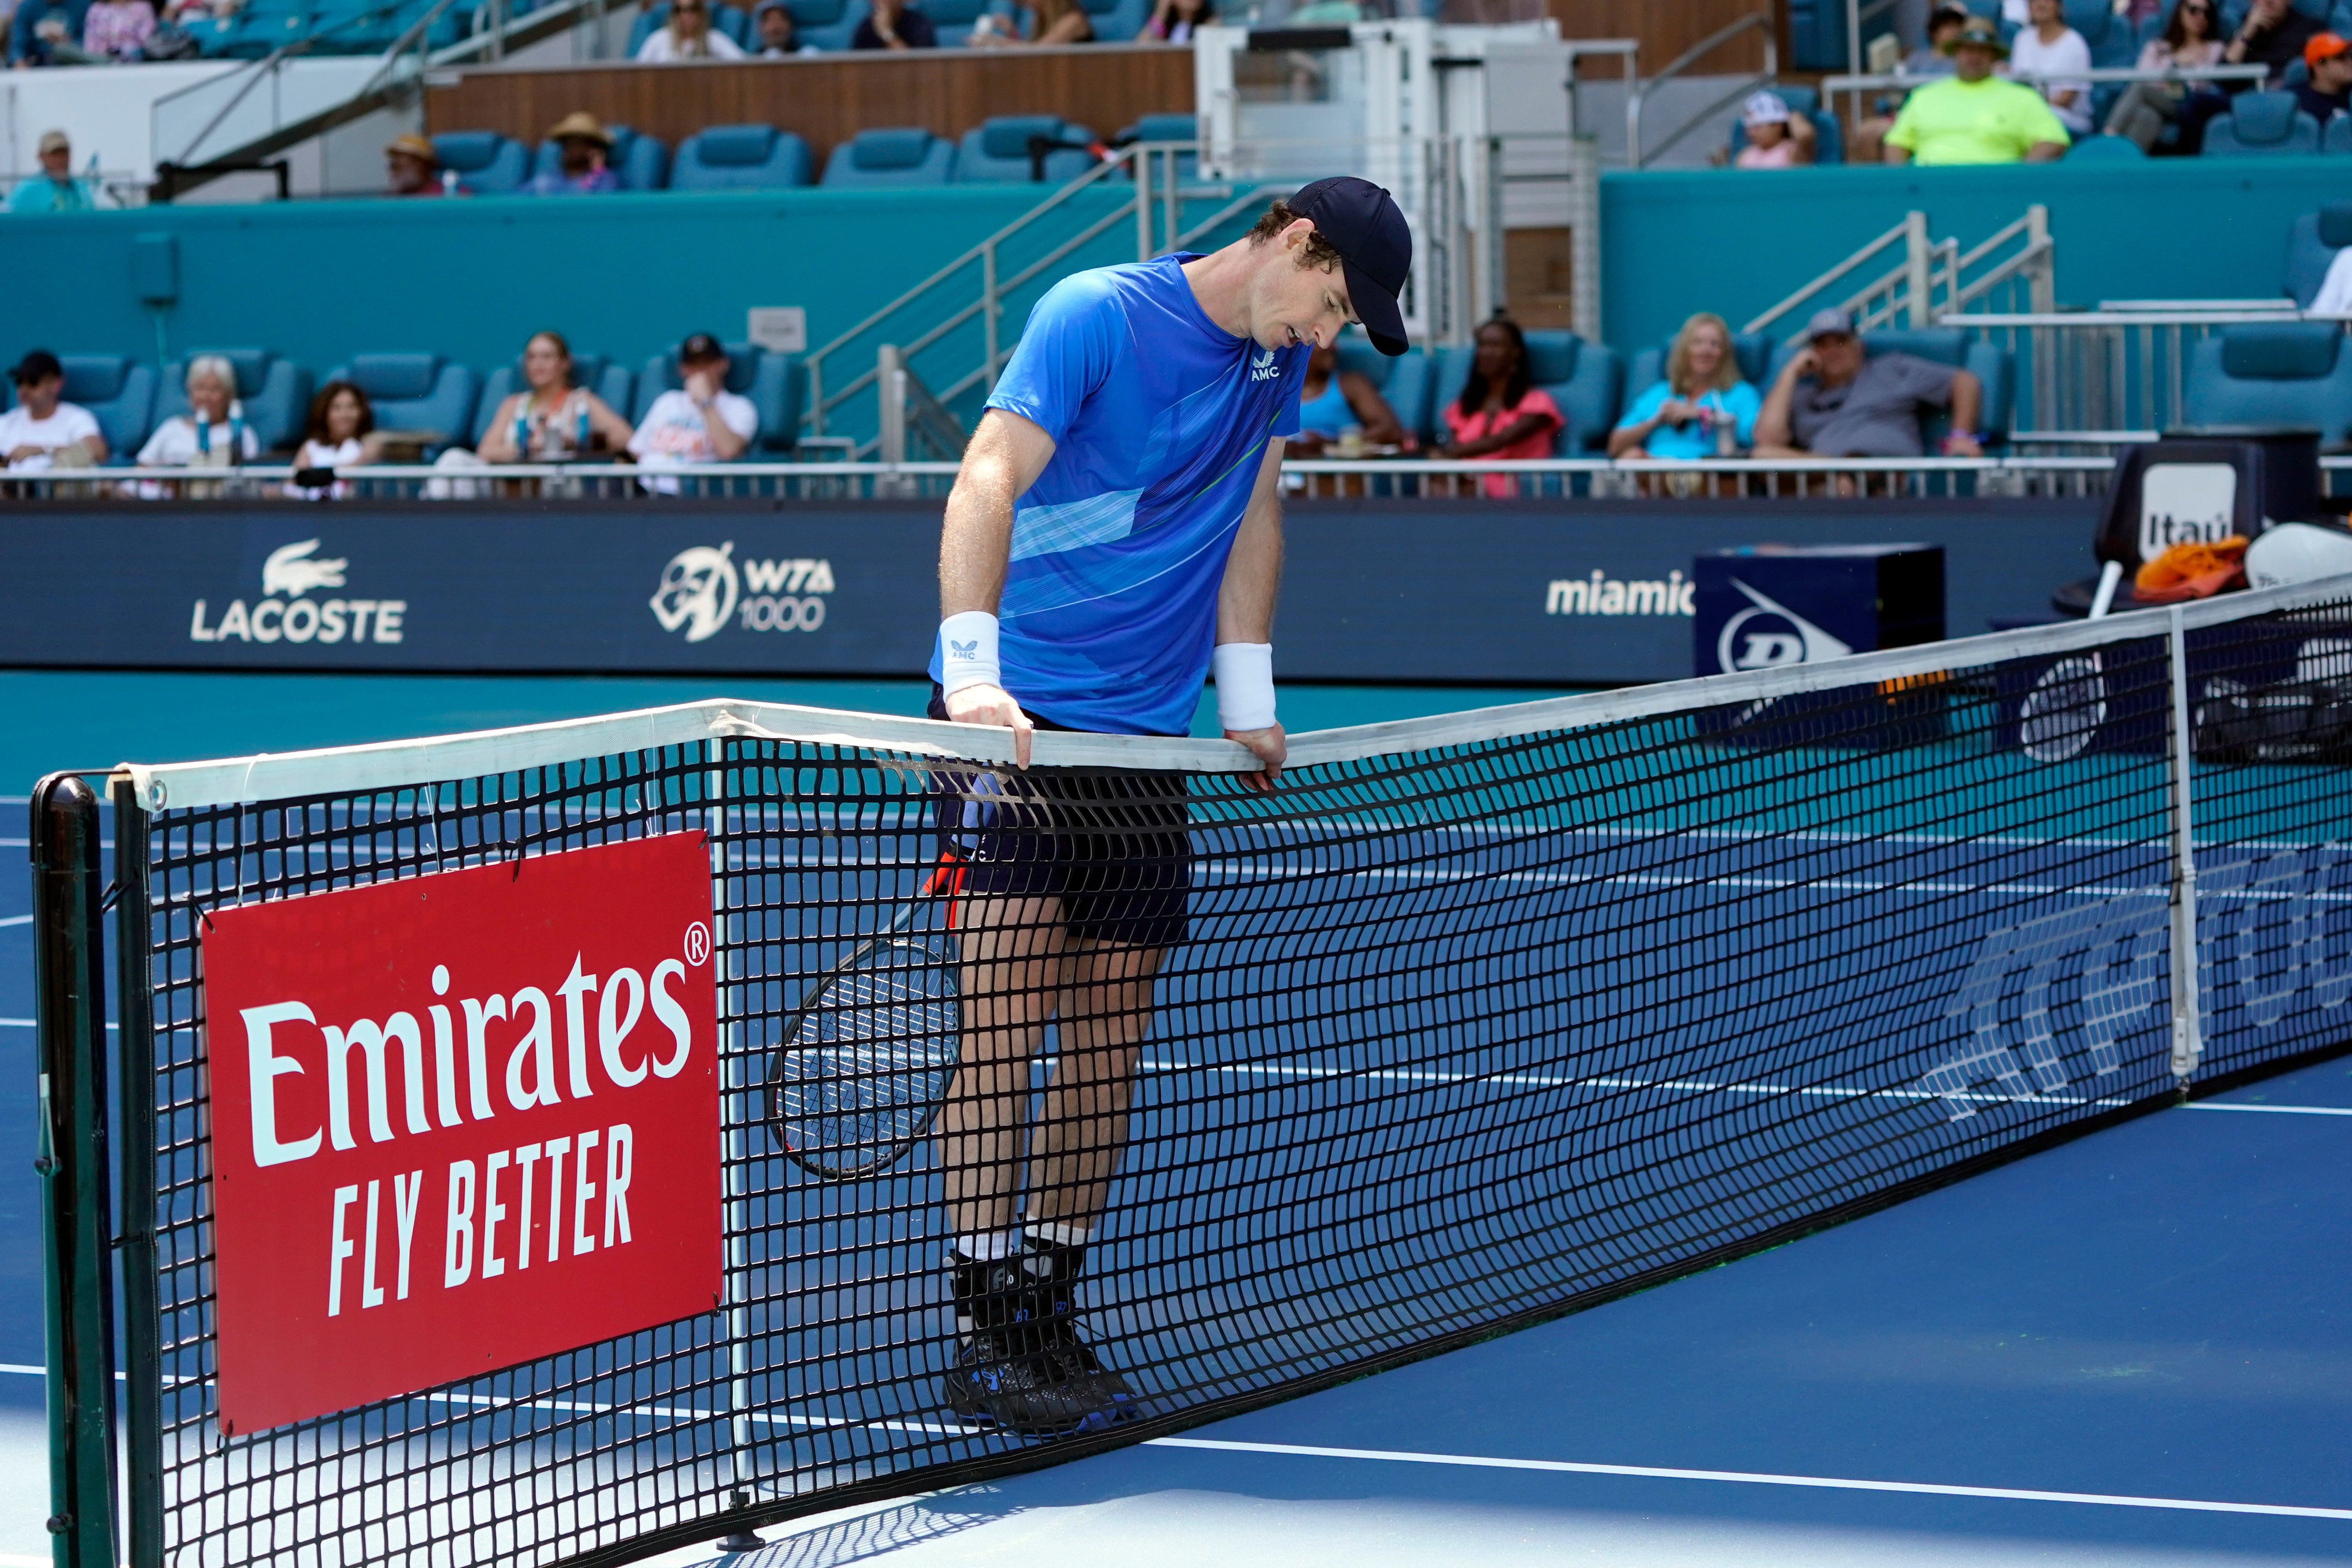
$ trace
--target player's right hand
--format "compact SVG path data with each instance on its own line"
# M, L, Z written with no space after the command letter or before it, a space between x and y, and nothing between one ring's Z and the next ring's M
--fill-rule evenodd
M964 687L946 696L943 703L952 722L1011 729L1013 732L1015 765L1024 769L1029 766L1034 724L1012 697L1000 687L985 684Z

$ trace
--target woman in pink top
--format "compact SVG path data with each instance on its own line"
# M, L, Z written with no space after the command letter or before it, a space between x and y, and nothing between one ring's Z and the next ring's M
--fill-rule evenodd
M1483 458L1516 461L1551 457L1554 438L1566 421L1549 395L1532 387L1524 335L1517 323L1499 316L1479 328L1473 364L1459 397L1443 409L1450 438L1436 456L1455 458ZM1482 481L1486 496L1507 499L1517 492L1513 476L1490 473Z

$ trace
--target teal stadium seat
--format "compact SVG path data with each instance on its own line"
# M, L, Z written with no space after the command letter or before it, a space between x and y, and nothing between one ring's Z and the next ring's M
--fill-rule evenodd
M1031 139L1038 137L1060 145L1060 150L1046 152L1043 161L1044 179L1055 184L1077 177L1095 166L1097 160L1087 145L1097 140L1091 130L1052 115L994 116L964 135L959 146L954 174L955 183L1027 183L1036 177L1030 151Z
M2292 225L2285 265L2284 289L2302 308L2309 308L2339 249L2352 243L2352 202L2336 202L2297 217ZM2332 117L2330 126L2347 117Z
M866 0L786 0L794 20L797 37L804 44L823 51L836 52L849 49L856 30L870 11Z
M1966 369L1975 375L1984 390L1979 420L1990 445L2005 441L2013 415L2014 373L2011 354L1995 343L1970 341L1967 332L1956 328L1872 331L1864 334L1865 353L1905 353L1921 359ZM1784 365L1805 346L1801 340L1792 340L1777 346L1769 373L1775 379ZM1948 418L1938 415L1924 423L1923 437L1930 452L1949 427ZM1769 390L1769 382L1759 382L1759 391Z
M1201 138L1199 121L1192 113L1171 113L1146 114L1136 122L1120 130L1114 138L1114 144L1122 146L1136 142L1197 142ZM1198 158L1196 153L1188 152L1176 154L1177 176L1181 181L1197 178Z
M465 131L439 133L431 139L442 168L456 174L465 188L480 195L514 195L527 181L529 153L523 144L493 131Z
M1617 417L1622 387L1622 363L1612 350L1564 330L1525 331L1532 385L1550 395L1562 413L1564 424L1555 436L1553 456L1580 458L1602 448ZM1429 423L1423 429L1425 439L1443 440L1445 435L1442 410L1459 398L1473 363L1475 347L1456 344L1441 352Z
M804 186L811 183L812 157L806 142L797 134L758 123L709 127L678 143L669 177L670 190L771 190Z
M657 138L635 132L628 126L616 124L604 127L614 142L606 163L615 175L622 190L633 192L662 190L671 163L668 147ZM544 141L538 146L531 171L532 176L560 170L562 152L552 141Z
M351 380L368 396L378 429L422 430L436 433L443 445L461 441L471 432L478 395L479 380L469 367L445 361L439 354L425 352L355 353L348 363L331 369L326 380Z
M760 424L747 456L772 458L790 454L796 447L807 379L805 363L796 357L775 353L746 342L722 344L730 362L726 389L751 399L759 412ZM628 412L633 424L641 424L656 398L665 391L679 389L683 385L674 352L651 356L637 377L634 403Z
M2309 112L2301 110L2294 94L2284 91L2249 91L2236 95L2230 113L2214 117L2206 127L2202 150L2207 157L2234 157L2314 154L2321 150L2320 124Z
M2337 113L2330 117L2323 125L2321 152L2329 154L2352 153L2352 114Z
M291 450L303 437L313 382L309 371L265 349L199 349L185 359L165 365L150 427L189 410L184 387L186 367L191 359L208 355L226 357L235 369L237 395L246 423L264 452Z
M1767 333L1734 334L1733 353L1742 376L1761 393L1769 388L1769 377L1774 363L1774 339ZM1671 336L1661 344L1638 350L1629 358L1624 385L1628 397L1635 396L1664 378L1673 342Z
M154 370L124 355L64 353L58 355L64 377L63 400L85 408L95 417L109 446L109 466L124 466L131 461L152 427L156 382ZM14 386L8 387L6 406L16 406Z
M1374 384L1407 431L1425 431L1433 415L1435 386L1431 357L1421 349L1412 349L1402 355L1391 357L1381 353L1358 332L1349 331L1338 345L1341 370L1362 374Z
M2339 447L2352 437L2352 353L2345 353L2345 332L2333 321L2238 324L2193 343L2183 388L2184 422L2199 428L2238 426L2303 426L2318 428L2324 447Z
M1080 0L1081 6L1087 14L1097 42L1130 42L1137 37L1150 19L1152 9L1150 0Z
M959 47L970 43L971 28L981 16L1000 9L993 0L923 0L918 7L933 21L940 47Z
M2074 163L2119 161L2137 162L2146 160L2147 154L2131 138L2101 132L2074 142L2066 153L2067 162Z
M874 128L859 132L853 139L836 145L829 155L820 184L830 187L942 185L951 179L956 158L956 144L919 127Z
M628 368L601 354L577 353L573 356L572 383L592 392L623 418L629 417L633 409L635 375ZM500 405L507 397L528 385L519 361L494 368L483 381L472 429L471 445L478 447L487 436Z
M711 27L724 34L733 42L749 49L751 34L749 13L740 7L719 0L711 10ZM667 25L668 6L665 4L641 11L632 26L626 47L626 57L633 59L646 37Z

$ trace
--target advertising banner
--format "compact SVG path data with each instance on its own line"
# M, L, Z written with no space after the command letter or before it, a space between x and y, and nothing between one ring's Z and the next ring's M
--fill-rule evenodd
M222 1432L236 1435L461 1379L714 1310L722 1275L717 1039L709 848L698 830L215 911L201 937L217 1250L219 1407Z

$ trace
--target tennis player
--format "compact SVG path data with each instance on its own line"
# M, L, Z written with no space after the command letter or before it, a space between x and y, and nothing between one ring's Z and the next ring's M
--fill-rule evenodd
M1411 234L1390 195L1364 180L1336 177L1274 204L1244 237L1210 255L1180 254L1073 275L1043 297L989 399L945 510L940 567L943 619L931 663L933 718L1011 729L1018 767L1027 769L1035 728L1171 736L1187 734L1205 675L1214 669L1222 730L1265 763L1256 784L1271 790L1286 754L1275 701L1270 637L1281 558L1279 466L1310 353L1356 321L1385 354L1408 348L1397 297L1411 264ZM944 839L963 858L961 1058L938 1125L954 1244L949 1261L960 1345L942 1393L960 1418L1031 1434L1100 1429L1133 1411L1134 1394L1079 1333L1075 1293L1125 1141L1132 1077L1151 1017L1154 973L1186 931L1191 875L1181 777L939 773L935 804ZM1030 1068L1052 1019L1059 1044L1041 1118L1024 1126Z

